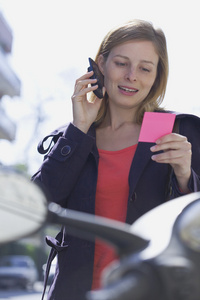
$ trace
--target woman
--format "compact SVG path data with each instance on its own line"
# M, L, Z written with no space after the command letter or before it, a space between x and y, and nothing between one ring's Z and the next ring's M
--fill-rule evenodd
M96 80L91 78L93 72L86 73L76 81L72 98L73 110L73 122L66 126L57 130L45 139L51 136L55 144L46 156L40 170L34 175L33 179L41 184L51 195L53 200L64 207L93 214L100 215L131 224L140 216L157 205L184 194L200 190L200 165L199 161L200 149L199 139L200 129L200 121L198 117L184 114L177 114L176 121L179 133L171 133L160 138L155 144L138 142L144 112L163 111L160 106L164 97L167 83L168 71L168 60L165 36L160 29L156 30L149 22L135 20L117 28L108 33L101 45L96 57L96 62L104 77L104 99L99 99L92 94L90 101L86 100L89 93L97 89ZM113 252L96 242L90 242L73 237L66 227L59 235L58 240L47 239L48 244L58 252L58 262L56 274L49 292L48 300L80 300L84 299L87 291L99 287L99 278L101 271L114 257ZM45 153L42 142L39 147L40 153Z

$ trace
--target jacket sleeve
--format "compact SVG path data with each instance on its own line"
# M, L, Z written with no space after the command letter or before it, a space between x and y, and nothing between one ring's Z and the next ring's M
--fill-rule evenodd
M38 172L32 177L32 180L37 183L43 188L47 191L51 198L50 200L60 204L61 206L66 207L66 200L75 185L81 171L88 157L95 142L94 138L84 133L70 123L66 130L64 131L62 136L59 137L56 143L45 157L42 165Z
M187 137L188 141L191 143L192 147L192 154L191 173L191 177L188 184L188 189L189 187L190 192L196 192L200 191L200 120L198 117L194 116L190 116L188 115L187 117L183 117L181 120L180 125L180 134L181 134ZM172 171L171 182L171 192L172 190L171 198L175 198L184 195L179 189L175 174Z
M188 188L191 193L200 191L200 177L192 168L191 171L191 175L190 179L188 183ZM176 179L176 177L174 173L172 173L171 181L170 188L171 186L171 191L170 198L173 199L184 195L179 188L178 183Z

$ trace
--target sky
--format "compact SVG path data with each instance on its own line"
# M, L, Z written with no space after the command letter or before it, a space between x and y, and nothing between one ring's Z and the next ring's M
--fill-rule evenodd
M11 142L0 140L0 161L7 165L18 163L28 164L30 174L36 172L44 158L37 153L37 145L40 139L56 128L71 121L72 117L71 101L75 80L85 73L88 66L88 57L94 58L102 39L110 29L122 23L132 19L142 19L152 22L154 26L162 28L165 33L168 47L170 71L168 85L164 106L168 109L200 115L199 86L199 79L200 61L199 57L200 49L199 32L200 24L198 0L177 0L173 1L151 0L132 1L128 0L103 0L99 1L83 0L74 1L62 0L0 0L0 9L12 29L13 35L13 49L8 58L10 64L22 82L21 96L12 98L3 96L2 104L8 115L17 125L17 133L15 141Z

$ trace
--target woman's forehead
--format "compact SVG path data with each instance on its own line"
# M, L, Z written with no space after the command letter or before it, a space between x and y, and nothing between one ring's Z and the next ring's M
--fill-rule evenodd
M117 57L121 57L125 59L129 59L136 58L143 61L150 62L154 64L157 64L159 58L154 45L153 42L149 41L132 40L118 45L112 48L109 55L112 58Z

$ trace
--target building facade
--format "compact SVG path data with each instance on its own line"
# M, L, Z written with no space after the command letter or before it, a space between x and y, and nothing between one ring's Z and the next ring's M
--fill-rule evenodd
M1 100L4 95L7 95L11 97L18 96L20 95L21 82L10 66L8 61L8 57L11 53L12 49L13 38L12 31L1 12L0 13L0 139L6 139L10 141L14 140L15 136L16 126L7 116L1 105Z

